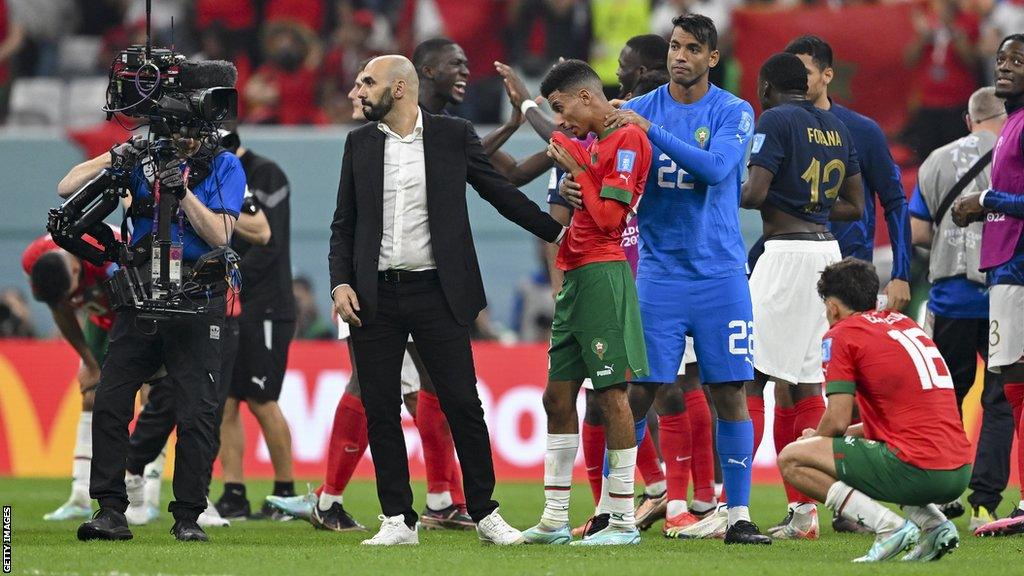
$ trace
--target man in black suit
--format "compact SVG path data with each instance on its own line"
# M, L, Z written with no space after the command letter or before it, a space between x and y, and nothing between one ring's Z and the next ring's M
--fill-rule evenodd
M558 242L565 229L493 169L471 124L461 119L427 114L418 107L418 78L412 63L402 56L383 56L368 63L359 95L368 124L349 133L346 141L329 257L333 302L340 316L352 326L352 342L359 369L371 451L376 469L378 494L384 516L380 532L364 545L418 544L404 439L400 422L402 357L410 333L416 342L450 424L463 471L467 505L481 540L501 544L522 544L522 534L503 521L492 498L494 477L489 438L478 394L468 328L486 302L471 233L465 195L467 182L506 218L548 242Z

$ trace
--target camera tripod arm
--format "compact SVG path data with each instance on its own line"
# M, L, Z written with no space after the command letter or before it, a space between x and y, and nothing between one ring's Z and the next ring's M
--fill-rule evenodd
M120 244L114 235L113 231L103 220L118 208L121 191L126 184L126 178L122 173L104 170L74 193L59 207L50 210L47 227L55 243L71 253L96 265L100 265L106 261L117 261Z
M66 199L79 190L103 171L111 167L111 156L110 152L105 152L96 157L85 161L73 167L58 184L57 191L59 196Z

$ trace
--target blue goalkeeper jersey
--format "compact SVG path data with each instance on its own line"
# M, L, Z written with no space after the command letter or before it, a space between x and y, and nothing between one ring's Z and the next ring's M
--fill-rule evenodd
M713 85L702 99L692 104L682 104L671 97L668 84L622 105L653 122L648 134L652 145L653 159L644 194L638 210L640 229L640 259L638 277L685 280L728 277L745 273L746 253L739 220L740 186L746 175L745 160L753 127L753 109L747 102Z

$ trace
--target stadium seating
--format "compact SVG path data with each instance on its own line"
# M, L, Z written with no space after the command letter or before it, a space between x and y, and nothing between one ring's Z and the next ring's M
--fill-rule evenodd
M64 81L56 78L26 78L15 81L12 88L8 124L12 126L38 126L57 125L62 122L66 95L66 86Z
M102 41L99 37L81 36L71 36L61 40L59 49L58 62L58 76L65 78L94 75L97 71L96 67L99 53L102 47Z
M66 114L64 118L64 124L70 128L79 128L96 124L104 119L105 115L102 111L105 101L108 78L104 76L72 79L68 84L68 94Z

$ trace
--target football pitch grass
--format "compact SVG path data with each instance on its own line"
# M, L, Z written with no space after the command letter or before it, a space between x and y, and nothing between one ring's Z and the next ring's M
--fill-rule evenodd
M74 536L78 522L43 522L42 515L58 506L68 494L67 480L0 479L0 504L12 506L11 524L13 573L35 575L143 576L196 574L279 575L441 575L462 576L537 575L706 575L721 574L841 576L847 574L982 574L986 576L1024 574L1024 537L980 539L968 534L966 516L956 521L961 533L961 548L939 562L854 565L849 561L867 551L872 537L832 533L829 523L830 513L821 506L823 537L817 542L775 542L771 547L725 547L721 541L666 540L660 533L660 522L643 536L640 546L598 548L523 546L504 548L482 545L474 532L420 531L420 546L383 548L359 546L360 541L376 531L378 507L372 482L350 484L345 499L346 508L371 531L341 534L315 530L306 522L241 521L227 528L209 528L210 543L177 543L169 533L171 521L165 510L153 525L133 528L134 541L79 543ZM499 483L496 493L504 517L516 527L525 528L537 521L544 499L540 484ZM755 486L751 497L754 520L764 529L781 519L786 500L781 486ZM593 502L586 485L576 485L572 495L574 524L584 521ZM271 486L266 482L251 482L248 486L250 500L256 509ZM423 504L423 484L415 485L417 507ZM163 487L164 509L172 491L167 481ZM215 481L214 494L219 495L220 485ZM1002 513L1011 505L1004 501ZM1017 493L1007 492L1010 501Z

